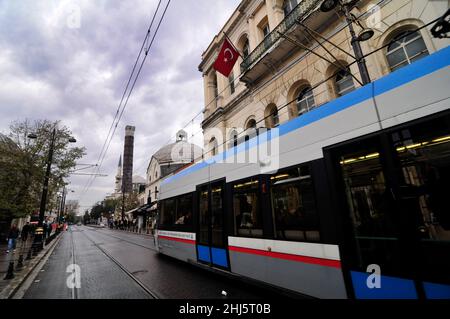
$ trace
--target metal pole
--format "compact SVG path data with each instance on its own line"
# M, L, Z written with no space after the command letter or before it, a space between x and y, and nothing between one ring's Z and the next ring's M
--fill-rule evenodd
M66 202L67 190L65 186L64 185L63 194L62 209L63 210L61 210L63 218L65 216L66 206L65 207Z
M48 155L47 164L46 174L45 175L43 188L40 206L40 210L38 226L42 231L37 232L34 239L34 245L36 250L39 251L43 249L43 225L45 214L46 204L48 192L48 188L50 175L51 171L51 166L53 157L54 145L56 133L56 126L53 130L52 134L50 147Z
M122 187L122 222L125 222L125 196L124 187Z
M344 5L343 8L349 28L349 29L351 36L351 42L355 55L363 84L367 84L371 82L370 78L366 64L366 62L363 56L362 50L353 27L353 21L348 10L347 6Z
M63 205L63 200L65 188L65 186L63 186L63 192L61 196L60 197L58 211L57 221L59 225L61 214L61 213Z

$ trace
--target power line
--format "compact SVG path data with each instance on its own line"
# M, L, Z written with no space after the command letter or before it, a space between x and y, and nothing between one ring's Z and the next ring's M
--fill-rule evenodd
M138 55L135 62L128 80L123 94L112 123L109 130L108 134L102 147L102 149L99 156L98 162L102 156L102 154L105 149L106 144L111 132L112 128L114 127L114 123L116 119L119 114L123 101L129 86L139 60L141 56L143 50L145 46L147 40L150 34L153 23L160 6L162 0L159 0L157 7L154 14L153 15L151 22L146 35L144 39Z
M152 45L157 34L163 19L165 15L171 0L169 0L167 3L156 30L153 36L149 46L150 47L146 48L146 52L144 57L141 63L138 71L131 88L129 92L124 105L121 112L118 120L113 131L112 136L114 136L114 134L121 119L128 104L129 99L134 89L136 83L138 79L144 64L148 56L148 53ZM108 146L104 154L101 162L100 164L101 166L111 143L112 139L113 138L111 138L108 144Z
M115 125L114 124L116 118L119 113L122 104L127 92L130 83L133 75L135 71L138 64L139 59L150 35L151 28L154 22L161 3L161 0L160 0L153 16L150 26L142 44L141 49L135 63L120 103L111 127L115 126L107 144L107 146L104 152L100 154L99 158L101 158L100 162L98 165L96 173L98 173L103 163L105 157L108 151L113 137L127 105L130 97L133 91L138 78L140 74L145 61L163 20L171 0L168 1L159 22L150 44L145 51L145 55L139 68L125 102ZM83 192L80 199L85 195L97 177L95 175L88 183ZM105 141L104 146L108 140L109 133Z
M102 157L105 151L105 148L110 138L110 135L120 111L124 99L129 86L133 77L135 70L140 58L148 37L149 37L153 23L160 6L162 0L160 0L154 13L150 24L147 32L142 43L140 50L133 67L121 99L110 127L107 135L96 163L99 168L99 164L103 157ZM95 179L95 177L91 177L93 178L89 178L83 190L81 197L85 194ZM113 135L112 133L111 138L112 140ZM99 170L98 168L97 174Z
M114 129L112 136L113 136L122 117L129 100L141 71L144 64L148 55L148 53L153 44L155 38L157 34L163 19L165 15L171 0L169 0L167 3L163 13L157 27L155 32L149 45L146 49L145 55L142 61L134 81L121 112L118 120ZM112 138L109 142L108 146L104 155L102 159L102 163L107 151L108 151Z

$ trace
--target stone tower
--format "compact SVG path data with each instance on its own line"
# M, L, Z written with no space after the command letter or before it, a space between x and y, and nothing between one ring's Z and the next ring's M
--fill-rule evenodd
M132 193L132 185L133 163L134 142L134 138L135 126L126 126L125 131L124 153L123 154L123 166L122 170L123 174L122 183L122 191L125 193Z

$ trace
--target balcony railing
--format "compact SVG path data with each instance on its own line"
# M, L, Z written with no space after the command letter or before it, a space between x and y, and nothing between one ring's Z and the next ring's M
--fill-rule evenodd
M255 62L277 42L281 37L280 33L284 34L287 31L295 24L297 20L301 21L323 0L302 0L285 18L272 32L268 34L260 44L245 58L241 64L241 74L245 73L253 64Z

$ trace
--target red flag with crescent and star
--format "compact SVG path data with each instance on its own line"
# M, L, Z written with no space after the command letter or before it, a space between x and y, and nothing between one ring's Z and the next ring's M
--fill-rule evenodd
M240 54L228 40L229 39L225 38L224 42L217 58L214 64L214 69L218 72L224 75L225 77L229 76Z

